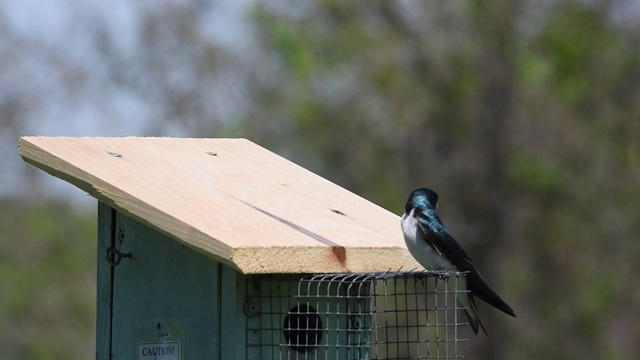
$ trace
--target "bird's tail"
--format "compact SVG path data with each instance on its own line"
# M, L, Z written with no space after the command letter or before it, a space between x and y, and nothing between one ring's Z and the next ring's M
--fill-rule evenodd
M487 284L480 274L476 271L473 271L467 275L468 277L469 290L478 298L484 301L490 305L503 312L511 316L515 317L516 315L512 308L493 291Z
M449 280L447 284L449 288L457 294L457 299L464 309L470 325L476 335L480 327L487 336L488 336L485 328L479 317L474 298L470 291L460 289L467 289L467 279L464 276L456 281Z
M465 294L467 299L467 304L463 304L465 307L465 312L474 333L477 335L478 331L479 326L487 337L488 335L484 326L479 317L473 296L470 294Z

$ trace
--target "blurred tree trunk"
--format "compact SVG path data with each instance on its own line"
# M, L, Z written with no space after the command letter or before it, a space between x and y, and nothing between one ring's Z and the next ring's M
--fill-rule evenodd
M496 286L501 283L499 261L505 254L509 241L506 230L509 219L509 187L506 170L513 106L515 87L514 81L515 75L512 29L514 20L512 15L513 9L510 1L494 1L478 0L473 3L472 20L482 44L477 61L477 73L481 75L478 86L478 110L475 121L477 125L477 145L483 165L480 171L476 192L478 196L477 219L477 237L480 241L474 252L474 259L498 294L502 293ZM483 358L494 359L505 353L503 343L497 339L504 339L501 329L505 327L492 327L489 332L494 341L480 341L475 343L481 347L480 354L484 354ZM486 306L482 306L489 311L482 311L481 315L487 323L495 323L494 318L504 315Z

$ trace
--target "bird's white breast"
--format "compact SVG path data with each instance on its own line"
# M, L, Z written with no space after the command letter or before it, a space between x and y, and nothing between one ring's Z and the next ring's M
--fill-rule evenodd
M427 269L438 270L456 270L455 266L445 256L441 255L438 251L431 247L424 237L423 233L418 224L418 221L414 215L415 208L409 213L402 214L401 225L406 245L409 251L412 255L421 265Z

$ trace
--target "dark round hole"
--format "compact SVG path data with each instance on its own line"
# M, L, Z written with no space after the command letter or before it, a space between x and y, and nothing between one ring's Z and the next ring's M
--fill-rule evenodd
M321 340L322 336L322 322L316 311L312 306L306 305L299 305L292 308L286 316L284 320L284 326L283 328L284 336L290 348L295 351L304 353L309 352L315 349Z

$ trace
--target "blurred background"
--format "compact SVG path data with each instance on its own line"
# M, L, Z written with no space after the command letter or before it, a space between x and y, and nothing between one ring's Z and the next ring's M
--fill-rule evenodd
M462 352L470 359L627 359L640 352L640 295L634 278L640 275L640 6L639 0L448 1L291 1L143 0L139 1L5 0L0 3L0 195L0 348L5 359L89 359L94 357L95 310L96 200L21 161L16 146L21 135L245 137L400 215L410 190L427 185L440 193L440 217L471 256L489 283L517 312L515 320L481 303L480 311L490 337L469 335Z

